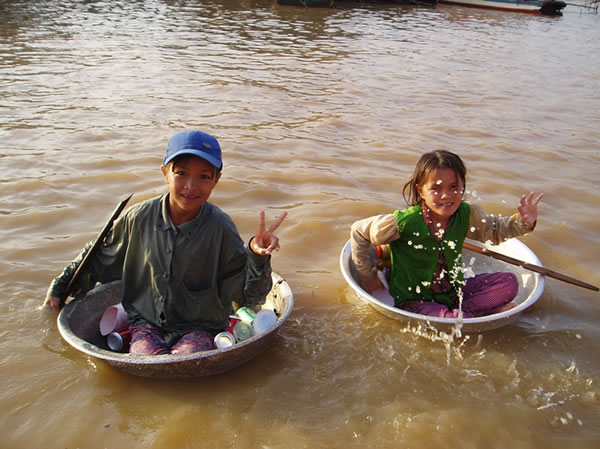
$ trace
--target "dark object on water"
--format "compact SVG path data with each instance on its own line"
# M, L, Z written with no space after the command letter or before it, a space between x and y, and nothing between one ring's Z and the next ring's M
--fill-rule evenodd
M562 10L567 6L566 2L562 1L552 0L542 1L542 6L540 9L541 15L562 15Z

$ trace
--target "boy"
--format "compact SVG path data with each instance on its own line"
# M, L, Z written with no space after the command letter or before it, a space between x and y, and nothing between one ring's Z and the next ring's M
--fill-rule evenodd
M230 217L207 201L220 178L222 169L221 148L215 137L200 131L194 130L178 133L169 140L161 171L169 188L166 194L131 207L114 225L103 244L82 272L73 294L88 292L98 281L104 283L118 279L123 279L123 306L128 314L131 336L130 352L143 355L188 353L213 349L213 336L225 328L234 301L244 305L262 304L271 287L270 253L279 249L279 240L273 233L287 216L285 211L270 228L265 228L264 212L260 213L258 233L251 239L246 249ZM59 298L90 245L78 257L51 284L45 302L58 311Z

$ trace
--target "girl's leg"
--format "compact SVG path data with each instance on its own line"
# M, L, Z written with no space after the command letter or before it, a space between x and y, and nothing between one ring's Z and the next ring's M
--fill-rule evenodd
M151 355L168 354L170 351L163 338L160 329L154 327L149 324L145 323L143 324L131 324L129 327L131 338L129 353L141 355Z
M519 284L516 275L510 272L499 272L497 273L488 273L480 274L466 280L466 284L463 288L463 299L462 308L465 314L469 313L473 316L484 316L499 312L517 296Z
M433 301L408 301L401 304L402 309L410 312L424 315L440 317L455 318L458 316L458 308L451 309L447 306ZM463 312L463 317L469 317L473 315Z
M186 334L178 340L171 349L171 354L187 354L197 352L206 351L214 349L214 337L211 333L203 331L195 331Z

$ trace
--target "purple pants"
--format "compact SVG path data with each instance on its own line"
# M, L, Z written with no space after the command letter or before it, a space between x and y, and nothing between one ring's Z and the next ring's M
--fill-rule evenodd
M499 312L517 296L519 284L516 275L510 272L500 272L480 274L468 279L462 289L463 294L462 309L464 318L484 316ZM410 312L426 315L433 316L454 318L458 316L459 299L455 298L452 308L433 301L408 301L401 304L401 308Z
M200 331L196 331L188 333L181 337L173 346L169 348L165 341L161 330L146 323L147 324L131 324L129 328L131 336L131 340L129 352L133 354L142 355L177 354L186 354L214 349L213 335L208 332Z

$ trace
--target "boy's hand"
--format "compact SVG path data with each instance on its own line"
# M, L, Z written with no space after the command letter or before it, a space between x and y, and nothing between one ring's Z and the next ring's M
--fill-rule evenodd
M43 304L41 308L42 309L49 307L53 310L58 313L60 310L59 311L60 298L52 296L47 295Z
M543 197L543 193L538 195L534 200L535 192L531 192L527 195L525 194L521 197L520 204L518 207L519 212L521 216L521 221L530 228L534 225L537 220L538 213L537 212L537 206L540 201Z
M269 255L274 251L279 250L279 238L273 234L273 233L281 224L288 214L287 212L283 212L273 224L268 228L265 227L265 215L264 211L261 211L259 217L259 226L258 231L250 243L250 247L253 252L259 255Z

